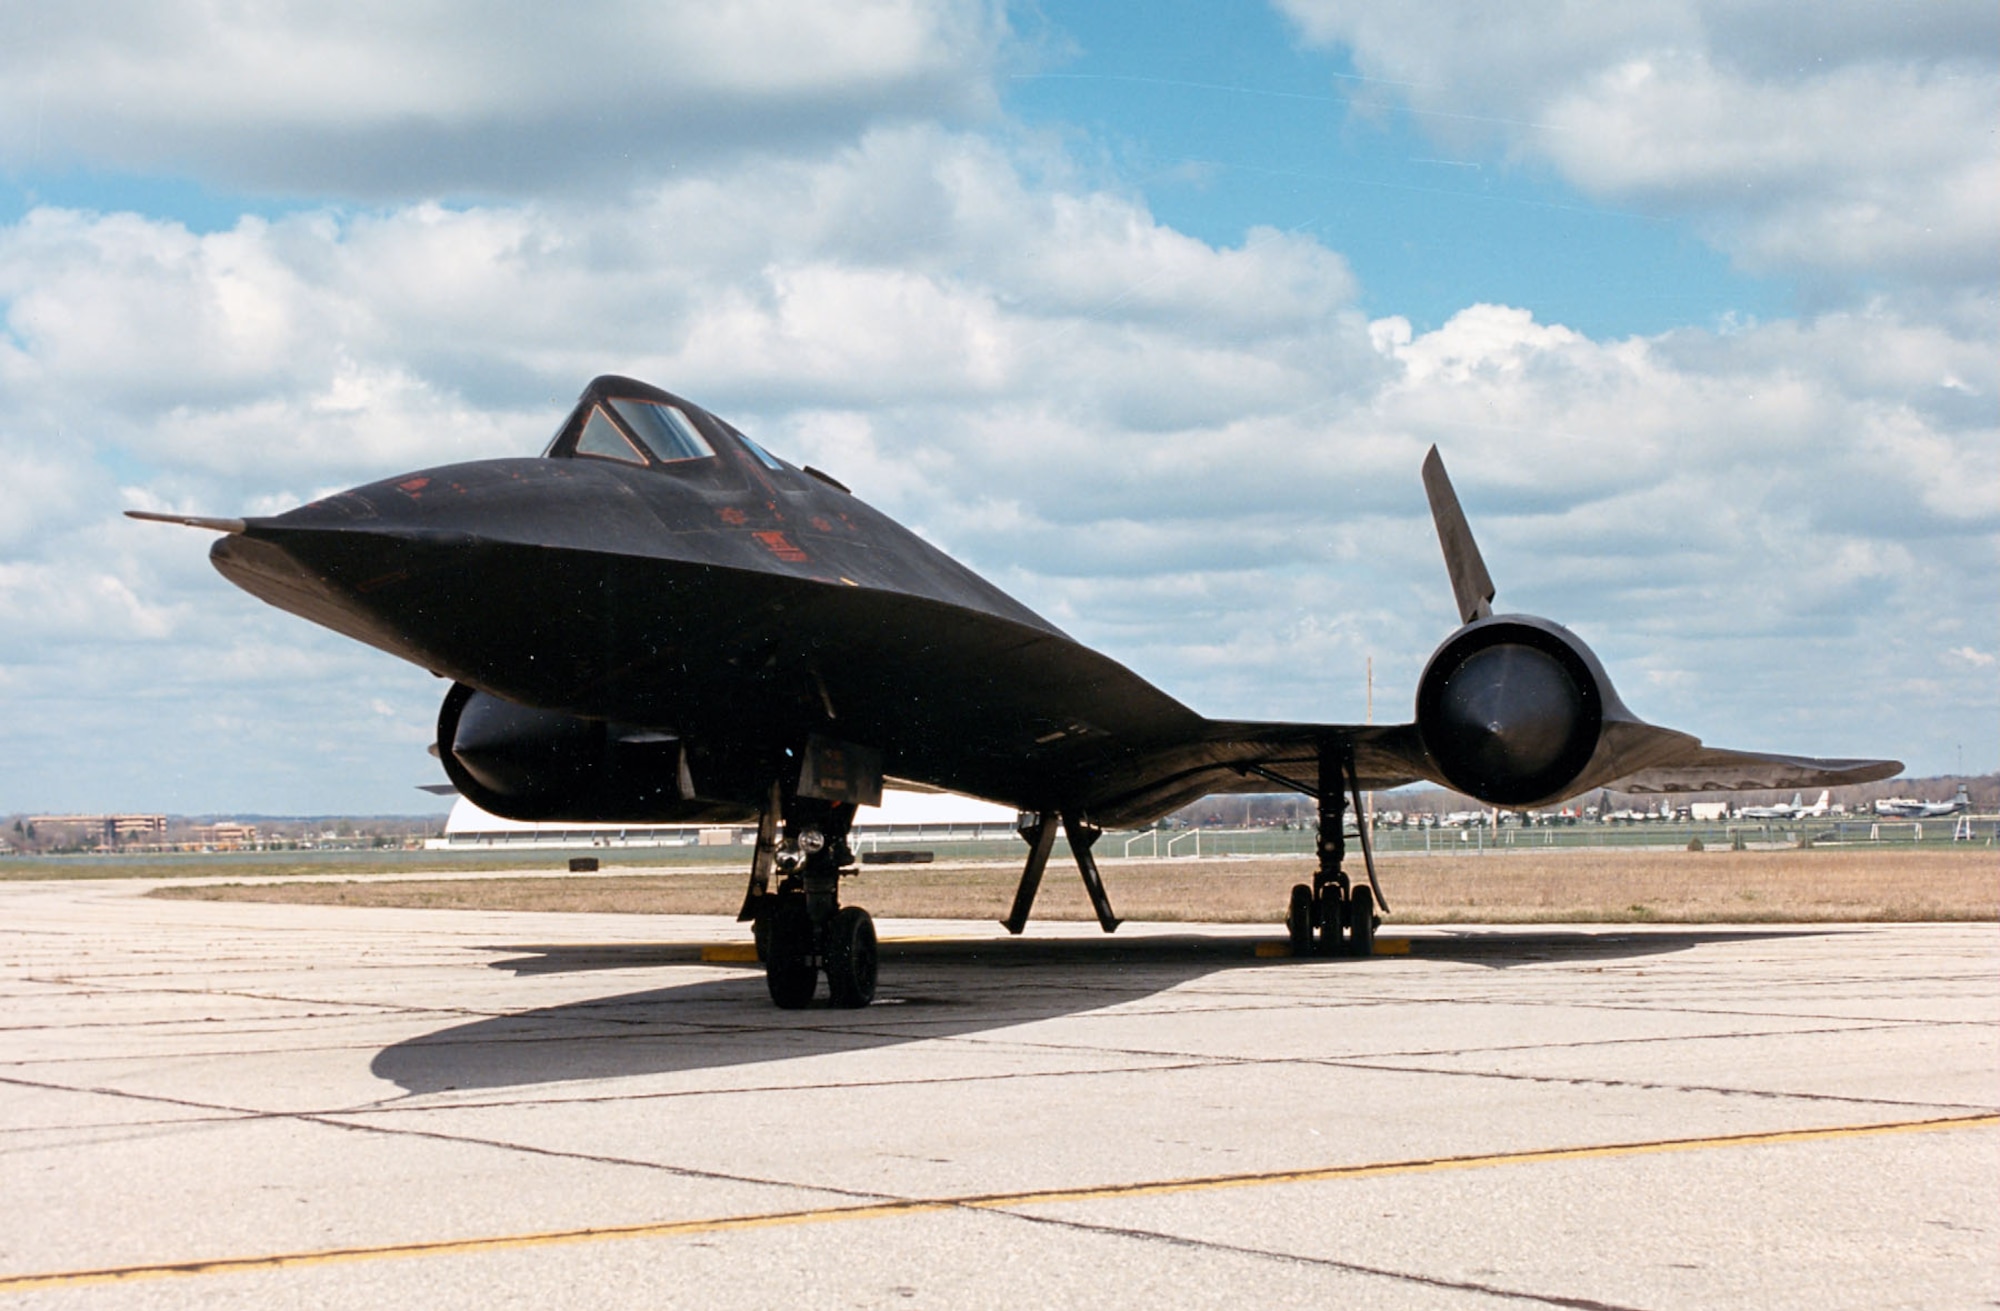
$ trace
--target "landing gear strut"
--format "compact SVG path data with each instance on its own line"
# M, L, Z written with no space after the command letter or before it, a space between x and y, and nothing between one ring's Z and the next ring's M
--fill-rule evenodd
M752 922L772 1001L782 1009L803 1009L813 1001L820 973L826 974L830 999L835 1007L860 1008L872 1003L876 990L878 949L873 920L863 908L839 906L838 880L854 859L847 840L856 809L852 804L786 796L775 786L760 825L749 890L739 918ZM768 888L773 871L781 876L776 890ZM782 838L777 834L782 809Z
M1372 954L1378 901L1370 846L1364 819L1357 829L1367 867L1368 883L1353 886L1344 868L1346 850L1344 823L1350 791L1359 809L1358 777L1350 754L1335 743L1323 743L1319 753L1318 786L1311 791L1318 806L1317 864L1312 883L1293 886L1285 923L1294 956L1345 954L1364 956Z

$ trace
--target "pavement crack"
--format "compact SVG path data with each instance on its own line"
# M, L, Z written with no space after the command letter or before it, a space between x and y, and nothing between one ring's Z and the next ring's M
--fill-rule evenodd
M133 1093L119 1089L71 1086L0 1076L0 1083L51 1091L95 1094L144 1103L170 1105L211 1112L200 1122L208 1124L287 1120L347 1131L454 1143L529 1155L641 1169L701 1180L815 1192L873 1203L907 1200L892 1195L781 1179L770 1179L624 1157L567 1151L505 1140L407 1127L354 1122L345 1111L266 1111L153 1094Z
M981 1213L1002 1215L1027 1223L1214 1253L1224 1253L1320 1269L1329 1269L1445 1291L1475 1294L1495 1299L1587 1311L1642 1311L1635 1307L1588 1298L1523 1290L1305 1254L1198 1238L1157 1230L1068 1219L988 1206L977 1208Z
M910 1200L893 1194L720 1171L619 1156L557 1149L507 1140L415 1128L358 1123L335 1114L300 1113L287 1117L343 1130L482 1147L526 1155L645 1170L691 1179L831 1195L869 1204L900 1203Z
M582 1105L627 1103L708 1097L733 1097L741 1095L785 1095L801 1093L954 1086L1110 1076L1205 1069L1226 1062L1193 1060L1180 1063L1112 1066L1073 1070L1027 1071L992 1074L934 1076L895 1079L820 1081L805 1083L771 1084L564 1097L513 1098L477 1101L405 1103L393 1100L358 1108L317 1113L355 1116L416 1113L444 1110L506 1109L528 1105Z

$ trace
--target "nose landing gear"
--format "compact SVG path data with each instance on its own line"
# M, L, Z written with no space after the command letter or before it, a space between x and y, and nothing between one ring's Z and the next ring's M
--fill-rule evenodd
M875 993L877 970L877 939L871 915L859 907L850 906L841 909L825 927L823 965L833 1006L844 1008L861 1008L871 1003Z
M773 788L772 803L761 822L750 887L740 918L751 921L772 1002L782 1009L803 1009L812 1003L821 973L826 976L830 1001L836 1008L861 1008L871 1003L876 992L878 945L871 915L861 907L839 905L838 880L854 860L847 840L856 808L851 804L796 797L784 798ZM776 833L781 799L784 808L782 841ZM767 890L773 870L781 876L776 890Z
M802 1009L809 1005L816 991L819 962L816 930L802 896L780 892L770 898L777 903L770 913L765 938L765 957L767 988L773 1002L782 1009Z

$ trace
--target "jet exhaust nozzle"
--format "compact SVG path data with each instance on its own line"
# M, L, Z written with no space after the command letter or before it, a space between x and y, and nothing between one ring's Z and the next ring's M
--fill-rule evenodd
M1581 776L1597 751L1608 713L1625 714L1589 647L1558 625L1526 615L1483 618L1458 630L1431 658L1419 682L1415 719L1427 751L1450 786L1491 806L1522 806L1562 794Z

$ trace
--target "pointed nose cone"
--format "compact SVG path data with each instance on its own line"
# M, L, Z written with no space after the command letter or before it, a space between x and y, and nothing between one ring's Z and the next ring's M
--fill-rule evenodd
M220 538L210 547L210 561L225 578L266 603L403 658L422 664L427 660L397 628L383 621L362 599L367 589L354 587L350 580L371 578L387 581L397 576L400 567L393 560L393 541L351 542L329 541L327 532L290 532L263 526L275 521L252 521L244 533Z
M209 550L212 564L233 583L267 603L413 662L431 666L429 654L409 636L408 626L386 606L397 585L440 567L471 539L409 489L430 480L418 475L345 491L274 517L246 519L240 532L218 539Z

